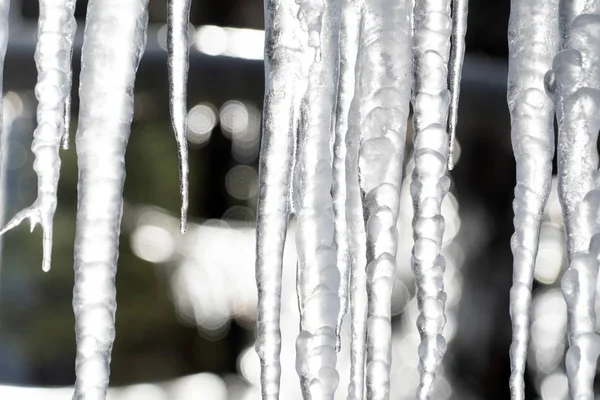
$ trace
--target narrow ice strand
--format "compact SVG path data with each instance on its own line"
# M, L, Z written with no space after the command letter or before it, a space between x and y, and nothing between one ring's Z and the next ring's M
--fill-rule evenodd
M517 182L513 204L515 232L510 242L513 255L513 285L510 292L510 312L513 330L510 352L511 362L510 390L512 400L524 400L524 375L526 364L530 322L531 290L543 212L550 193L552 177L552 162L554 154L554 109L552 101L544 91L544 75L552 66L552 60L559 47L558 14L558 0L512 0L508 33L509 57L508 89L507 100L511 116L511 135L517 168Z
M351 239L346 211L346 204L348 195L346 165L347 151L346 139L348 131L348 119L355 86L355 68L358 49L358 41L360 17L359 9L356 0L344 0L342 5L341 18L341 24L339 37L340 59L338 88L335 115L335 139L333 153L333 181L332 192L335 217L335 240L337 248L337 264L340 271L340 282L338 295L340 299L340 311L338 315L336 329L336 347L339 352L341 347L340 338L340 332L343 319L347 311L348 305L351 257L354 252L353 248L349 244Z
M27 217L30 221L32 231L36 224L41 224L43 231L43 256L42 267L44 271L50 270L53 232L53 219L57 202L57 191L61 164L59 156L60 143L64 133L64 104L70 90L70 73L71 65L70 58L76 26L74 15L74 1L41 0L38 33L38 42L36 47L35 58L38 74L38 80L35 90L35 95L38 100L37 117L38 125L34 132L34 137L31 148L35 156L33 167L38 178L37 198L32 205L16 214L0 232L2 234L17 226Z
M74 27L68 33L68 39L70 43L70 51L68 65L67 88L67 95L64 102L64 110L63 127L64 131L62 141L62 146L63 150L69 150L69 139L71 115L71 107L72 103L71 99L72 87L72 77L73 73L72 68L72 62L74 39L76 31L76 21L74 18L73 21ZM63 0L67 6L71 9L74 15L76 0Z
M280 315L281 305L281 288L283 253L290 211L291 171L294 163L295 135L297 115L297 92L305 83L300 61L302 57L301 44L296 34L300 28L296 16L298 7L291 3L282 4L277 0L269 0L265 5L265 74L266 86L263 113L262 137L259 170L259 184L256 243L256 278L258 291L257 332L256 350L259 356L261 365L261 391L263 400L279 400L281 366L280 362L281 344Z
M448 85L448 67L452 21L450 17L450 0L436 1L417 1L415 8L415 36L413 44L414 59L413 118L414 167L410 190L414 207L413 226L414 245L412 253L412 266L417 286L417 300L420 313L416 324L421 337L419 349L419 361L420 381L417 391L417 400L428 399L433 389L437 369L441 363L446 349L446 342L442 332L446 322L445 311L446 296L443 278L446 263L441 253L445 222L441 212L441 205L451 183L446 174L449 151L448 137L446 133L450 100Z
M458 109L460 93L460 88L465 49L465 38L467 30L468 0L453 0L452 7L452 42L450 60L450 89L451 95L449 117L449 146L448 169L451 170L454 168L454 152L457 122L458 120Z
M7 49L9 32L9 22L10 0L0 0L0 93L3 93L3 88L4 62ZM7 164L7 144L9 143L8 138L9 132L4 130L3 109L3 101L0 101L0 168L4 168ZM6 170L0 171L3 176L2 180L6 179ZM4 183L1 187L5 187Z
M74 400L105 399L109 382L111 351L115 335L114 321L116 308L115 276L117 271L118 249L123 200L122 193L125 177L125 149L128 141L133 113L133 91L136 71L145 47L148 16L148 0L90 0L88 4L80 76L80 108L76 142L79 169L77 223L75 243L75 283L73 293L73 308L75 313L77 350Z
M366 350L366 321L368 302L366 291L366 239L362 201L359 179L358 162L360 142L360 121L357 117L359 103L354 97L356 89L356 67L361 22L364 9L362 0L345 0L342 5L342 11L340 37L340 74L336 113L336 138L333 167L334 179L334 209L338 218L339 213L344 213L343 219L346 227L345 242L336 240L338 247L338 265L342 265L340 284L340 314L338 318L338 333L343 315L344 296L348 296L345 303L350 305L351 331L350 356L351 362L350 381L348 391L348 400L362 400L364 391ZM343 229L336 220L336 232ZM337 187L346 189L344 194L340 194ZM349 273L347 279L344 273Z
M179 160L180 190L182 202L181 207L181 217L180 232L184 233L186 228L189 199L188 179L189 171L187 137L187 80L189 67L188 52L189 54L188 33L189 17L191 0L169 0L168 7L168 33L167 38L168 60L169 90L169 104L172 124L175 134Z
M391 296L395 279L397 245L398 241L396 225L399 210L400 188L412 80L411 67L411 54L410 1L370 0L365 2L363 15L361 23L354 102L351 123L353 132L359 132L359 146L358 157L359 183L362 196L366 241L366 282L368 306L367 320L366 395L369 400L389 399L391 356ZM351 394L357 398L362 398L362 394L355 391ZM356 268L362 267L358 262Z
M298 161L294 173L294 199L297 217L296 246L298 254L298 295L300 307L300 332L296 342L296 369L299 376L304 400L333 400L339 381L339 376L336 367L337 356L336 347L336 329L340 306L339 296L340 272L336 263L336 245L334 239L334 215L331 191L332 183L332 169L330 149L335 101L335 92L338 73L338 41L341 0L319 3L298 1L300 7L299 18L307 33L309 47L305 49L313 61L308 72L308 88L301 107L297 155Z
M558 188L567 236L567 251L569 266L561 281L561 288L567 304L569 349L566 358L570 395L576 399L593 397L593 384L597 360L600 350L600 338L595 332L595 289L597 280L600 222L598 211L600 204L600 192L598 170L598 153L596 147L600 125L600 116L597 111L600 106L600 16L598 8L599 2L591 2L582 7L582 2L567 2L561 0L559 4L561 36L564 40L563 49L554 57L552 69L545 77L546 87L555 104L559 129L558 142Z

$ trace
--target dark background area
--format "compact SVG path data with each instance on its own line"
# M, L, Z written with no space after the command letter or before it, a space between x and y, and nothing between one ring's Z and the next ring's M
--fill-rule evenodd
M507 29L509 10L509 1L471 0L468 23L467 55L462 92L458 136L461 146L461 159L452 174L455 194L463 211L473 207L484 208L491 221L488 239L475 255L467 255L463 271L465 277L457 337L448 353L452 370L448 373L478 399L508 399L510 326L508 299L512 271L509 241L513 231L512 208L515 169L511 146L506 94ZM72 249L76 200L76 163L74 149L61 153L63 163L59 192L59 206L55 219L55 230L62 233L55 238L52 273L41 273L41 233L37 230L31 236L24 225L6 236L0 295L0 381L12 384L51 386L73 384L75 348L71 303L72 283ZM253 333L233 321L226 335L218 339L202 337L195 328L179 322L169 299L164 282L157 280L151 265L137 258L130 250L127 230L123 230L121 241L120 267L117 277L118 302L117 335L113 352L111 383L117 385L165 379L202 371L220 373L235 372L238 353L253 340ZM168 117L167 97L166 52L150 44L139 69L136 85L136 113L127 154L126 203L152 203L178 214L179 200L175 145ZM207 101L219 107L229 100L244 101L261 109L264 83L262 61L208 56L192 50L190 58L189 107ZM228 208L240 202L226 192L224 183L227 172L239 162L232 158L230 141L217 124L207 145L190 147L190 218L221 218ZM191 24L210 25L263 29L263 3L259 0L193 0ZM32 94L36 76L33 54L35 41L33 37L10 42L5 68L4 89ZM7 217L30 203L35 197L35 179L31 167L33 158L25 144L28 159L9 181ZM35 25L39 6L36 0L22 0L20 7L13 1L14 24L19 13L25 25ZM150 0L150 22L159 26L166 22L166 1ZM80 52L76 51L74 57L74 77L72 138L76 127L77 81ZM32 122L16 120L15 129L24 144L34 129ZM468 337L494 332L492 337L475 349L462 330L469 330ZM77 6L78 25L83 26L87 1L79 0ZM258 162L254 159L245 164L256 167Z

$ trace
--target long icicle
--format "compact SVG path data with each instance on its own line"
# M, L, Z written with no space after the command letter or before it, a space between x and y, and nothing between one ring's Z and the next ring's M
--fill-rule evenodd
M560 0L559 7L561 36L563 40L563 48L553 60L553 69L545 77L546 88L553 97L556 108L559 129L558 144L558 159L559 197L566 226L569 268L562 278L561 287L567 304L569 349L566 356L566 364L571 398L592 398L596 364L600 349L600 337L595 332L595 291L598 269L598 239L593 236L600 231L600 223L597 213L600 202L600 191L598 185L598 154L596 146L600 127L600 115L596 112L600 105L600 1L587 4Z
M335 240L337 248L337 264L340 271L340 282L338 294L340 301L340 311L337 318L336 335L336 347L339 352L341 347L340 332L343 320L348 307L350 272L354 251L351 245L352 235L349 231L348 218L346 208L348 193L346 165L348 123L350 107L354 93L355 83L355 68L358 49L358 40L360 16L356 0L344 0L342 4L339 40L339 76L335 115L335 139L333 151L333 183L332 187L333 207L335 215Z
M360 142L360 131L357 120L351 117L357 113L358 102L353 101L356 88L356 67L360 29L364 6L364 0L345 0L342 5L340 35L340 66L338 95L336 105L336 123L333 171L334 177L333 196L336 215L336 240L341 277L339 294L340 300L340 312L338 318L338 337L346 307L350 304L351 324L351 340L350 349L351 367L348 400L362 400L365 380L366 340L366 320L368 303L366 291L366 238L362 202L358 174L358 161Z
M283 253L288 224L288 219L292 208L291 199L291 173L294 163L295 142L297 122L298 93L304 89L305 79L301 69L302 47L296 33L300 28L296 15L298 7L290 3L282 4L277 0L265 1L265 77L266 85L263 114L262 138L259 171L259 186L256 243L256 277L258 292L257 327L258 337L256 343L256 350L259 356L261 365L261 391L263 400L279 400L281 368L280 360L281 344L280 316L281 304L281 288Z
M187 124L187 79L189 67L188 55L189 51L188 36L188 29L191 0L169 0L168 7L168 33L167 38L168 60L169 90L169 102L172 124L175 134L177 145L179 161L180 186L181 198L181 213L180 232L185 233L189 200L188 178L189 172L187 139L186 140Z
M360 31L359 54L357 61L357 77L354 103L356 112L352 112L352 129L360 132L358 166L366 235L367 289L368 303L367 326L366 394L369 399L382 400L389 399L391 358L391 296L395 280L396 256L398 241L396 225L398 217L404 152L412 82L411 32L410 23L410 1L371 0L366 2ZM362 393L354 393L355 397L362 398Z
M75 282L73 294L73 307L75 315L77 348L75 393L73 400L105 399L109 382L111 351L115 335L116 288L115 279L117 268L119 236L123 202L122 193L125 177L125 149L128 141L133 113L133 91L136 71L145 48L148 17L148 0L91 0L88 4L81 63L79 124L76 139L79 172L77 222L75 245Z
M449 78L451 97L449 111L449 120L448 124L449 134L449 146L448 169L451 170L454 168L454 151L456 134L456 130L458 119L458 109L460 93L460 88L465 51L465 38L467 30L468 0L452 0L452 42L450 60L450 80Z
M299 18L306 31L309 46L304 51L313 58L308 73L308 88L301 107L298 147L298 163L294 172L294 203L297 216L296 246L298 253L298 294L300 309L300 331L296 344L296 368L299 376L304 399L317 400L333 399L339 380L336 364L336 328L340 305L338 294L340 282L340 273L336 263L336 245L334 239L334 215L331 191L332 183L332 172L330 144L333 133L333 119L336 83L338 75L338 40L341 4L341 0L334 0L320 4L308 1L299 1Z
M38 178L37 191L37 198L31 206L17 213L0 232L2 234L17 226L26 218L30 220L32 232L37 223L41 225L43 230L43 256L42 267L44 271L49 271L51 264L53 229L53 220L57 202L57 193L61 162L59 155L61 140L64 134L65 102L70 93L71 55L76 24L74 16L74 0L58 2L49 0L41 0L37 44L35 54L38 77L35 93L38 100L37 117L37 126L31 148L35 155L34 168Z
M443 277L446 263L441 253L445 222L441 212L442 201L450 186L450 181L446 174L447 159L449 154L449 145L446 131L450 97L448 86L448 65L452 24L450 16L450 0L438 1L418 0L415 6L414 70L415 76L413 95L414 157L415 163L410 190L414 208L413 226L415 243L412 254L412 266L417 286L417 298L420 314L417 320L417 325L421 338L419 349L419 359L420 381L417 393L418 400L428 399L433 389L437 368L441 364L447 345L442 331L445 325L445 297Z
M512 400L524 400L524 375L529 337L531 289L543 213L551 189L552 171L552 162L554 154L554 108L551 100L546 94L544 88L544 75L552 67L552 59L558 50L559 42L558 17L558 0L512 0L508 34L509 54L508 89L507 100L511 116L513 148L517 166L517 182L513 204L515 232L510 242L513 255L513 285L510 292L510 312L513 330L510 352L511 364L510 390Z

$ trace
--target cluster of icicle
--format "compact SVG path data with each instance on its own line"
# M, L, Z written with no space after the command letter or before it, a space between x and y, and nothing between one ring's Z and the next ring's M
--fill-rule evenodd
M510 383L513 399L524 400L524 374L529 333L529 310L531 302L531 288L543 210L549 196L554 150L554 133L553 124L555 113L558 124L557 162L558 166L559 195L565 223L569 266L562 279L561 285L568 312L568 348L566 362L570 394L573 399L594 399L593 385L600 348L600 338L595 331L596 317L594 308L600 253L600 177L598 170L597 138L600 127L600 10L600 1L528 0L512 0L509 33L509 52L508 102L511 114L513 146L517 163L517 185L515 189L514 212L515 233L511 242L514 258L514 282L511 292L510 312L513 322L513 341L510 352L512 368Z
M339 380L336 364L337 354L344 347L340 340L341 324L349 307L351 323L351 374L348 399L389 399L391 356L391 297L395 279L398 236L397 225L410 101L414 106L414 170L411 189L415 211L413 265L417 283L420 314L417 324L423 342L419 349L421 378L417 398L428 399L446 346L442 333L445 323L444 260L440 253L444 226L440 205L451 184L446 174L455 127L466 29L467 1L455 0L452 12L450 0L430 0L413 3L409 0L349 0L285 2L266 0L265 54L266 85L259 181L256 273L259 297L257 350L261 363L262 399L279 400L281 339L280 324L282 257L289 217L297 218L296 248L298 252L297 289L301 328L296 344L296 366L304 399L333 399Z
M109 381L111 350L115 335L114 322L116 307L115 279L122 208L122 193L125 176L124 158L133 116L133 91L137 67L145 49L148 18L148 0L89 0L82 53L79 96L80 108L76 138L76 149L79 168L77 222L74 259L75 279L73 298L77 345L75 399L105 399ZM0 233L4 233L29 218L32 230L39 222L43 231L43 270L50 270L54 214L57 203L57 190L60 171L60 146L68 150L72 75L71 65L76 24L74 16L75 0L40 0L38 39L35 55L38 77L35 94L38 101L37 120L32 146L35 157L34 168L38 178L38 196L32 206L16 214ZM182 203L181 212L181 231L185 231L188 196L187 190L186 93L188 62L188 25L190 0L170 0L168 12L168 64L171 114L179 152ZM8 40L8 0L0 0L0 68L3 64Z

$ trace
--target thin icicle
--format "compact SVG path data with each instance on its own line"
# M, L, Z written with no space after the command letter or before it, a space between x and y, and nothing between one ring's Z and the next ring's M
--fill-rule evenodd
M340 334L343 319L347 311L348 305L348 294L351 265L354 251L350 243L352 237L349 231L348 218L346 214L346 204L348 195L346 165L348 121L350 108L355 89L355 68L358 49L358 41L360 17L356 0L344 0L342 5L340 33L339 37L340 59L338 88L335 115L335 139L333 153L333 181L332 192L335 217L335 240L337 247L337 264L340 270L340 282L338 294L340 301L340 311L338 315L336 330L336 347L339 352L341 347Z
M346 309L350 303L351 323L351 373L348 394L348 400L362 400L364 391L366 348L366 319L368 302L366 292L366 238L362 202L358 178L358 160L360 137L359 121L351 119L358 105L352 101L356 88L356 78L355 74L361 21L363 12L363 2L359 0L346 0L342 3L340 37L340 67L336 115L333 173L334 178L333 191L337 251L338 256L337 261L341 273L339 293L340 303L340 312L338 316L337 337L339 350L339 332Z
M37 117L38 126L35 130L31 149L35 155L34 169L38 178L38 197L32 205L16 214L0 232L2 234L17 226L26 218L30 219L31 231L39 223L43 228L43 256L42 267L44 271L50 270L53 232L53 219L57 202L57 190L61 164L59 156L60 143L64 133L64 104L70 90L70 76L71 64L70 59L76 25L74 14L74 0L59 2L48 0L41 0L38 33L38 41L35 54L38 77L35 93L38 100Z
M363 399L362 383L356 372L362 369L365 346L367 350L366 371L366 394L369 399L385 399L389 398L391 355L391 295L395 279L396 255L398 239L396 225L399 208L399 197L412 78L411 71L411 56L410 1L370 0L365 3L361 21L355 92L350 121L348 162L358 163L360 192L363 199L364 227L366 235L366 250L363 245L359 248L366 252L366 260L361 255L352 267L353 275L352 291L357 302L352 305L357 308L353 321L352 373L349 398ZM364 337L363 284L365 277L368 304L366 346L358 345L354 342ZM355 214L353 224L358 223L356 196L349 198L349 210ZM364 237L361 231L356 230L359 240ZM361 270L366 262L366 276Z
M259 187L257 220L256 267L256 278L258 290L257 327L258 336L255 347L261 361L261 391L263 400L279 400L281 369L280 363L281 343L280 320L282 264L284 246L291 207L291 171L295 162L294 158L297 126L298 92L303 92L306 84L302 70L302 43L296 32L300 29L297 17L298 7L291 3L280 4L278 0L265 1L265 74L266 86L264 104L261 150L259 172Z
M561 34L564 49L557 54L553 62L553 69L545 77L546 88L553 97L556 109L559 128L558 145L558 162L559 196L563 212L567 234L567 249L569 261L569 268L562 278L561 287L567 304L569 348L566 359L570 393L574 399L593 397L593 384L597 358L600 351L600 338L595 332L595 291L598 269L598 252L600 248L596 234L600 231L600 219L597 211L600 206L600 193L598 167L599 156L596 147L600 125L600 116L597 111L600 106L600 13L600 1L583 7L582 2L567 2L561 0L559 4Z
M123 200L122 193L125 176L125 149L128 141L133 113L133 91L136 71L145 48L148 17L148 0L90 0L88 6L81 63L79 124L76 139L79 172L77 222L75 245L75 284L73 294L73 306L76 323L77 357L74 400L105 399L109 381L111 352L115 333L114 320L116 308L115 276L117 271L118 249Z
M186 229L188 205L188 177L189 173L187 141L186 137L187 127L187 79L189 67L188 52L189 54L188 34L189 16L191 0L169 0L168 7L168 34L167 38L169 87L169 102L172 124L175 134L177 145L179 161L180 189L182 202L180 232L184 233Z
M454 152L457 122L458 120L458 109L460 93L460 88L465 49L465 38L467 30L468 0L453 0L452 17L452 45L450 59L450 89L451 95L449 117L449 146L448 169L451 170L454 168Z
M558 0L512 0L508 34L509 52L508 93L507 99L511 116L512 141L517 167L517 182L513 204L515 233L512 237L511 246L514 258L513 283L510 293L510 312L513 326L512 343L510 350L511 364L510 390L512 400L524 400L524 375L529 337L531 289L543 212L550 193L552 177L552 162L554 154L554 108L551 100L544 91L544 75L552 67L552 60L558 49L559 42L558 21Z
M336 263L336 247L334 239L334 221L333 202L331 194L332 176L330 145L332 133L336 83L338 72L338 41L341 1L318 3L307 1L299 1L300 11L298 15L308 35L309 48L304 49L314 59L309 69L307 91L301 106L298 148L298 161L294 173L294 201L297 220L296 246L298 253L298 294L300 309L300 333L296 342L296 369L299 376L304 399L319 400L332 400L338 385L339 377L336 367L336 329L340 306L338 294L341 275Z
M441 214L441 205L451 183L446 173L449 151L449 145L446 130L450 99L448 87L448 64L452 26L450 15L450 0L436 1L417 1L415 8L414 68L415 78L413 96L414 153L415 167L412 178L411 188L414 210L413 225L415 242L412 254L412 266L417 285L417 297L420 314L417 320L417 325L421 338L419 354L420 383L417 392L417 399L428 399L433 389L437 368L441 364L447 345L442 333L446 322L445 311L446 294L444 290L443 274L445 269L445 260L441 254L445 220Z

